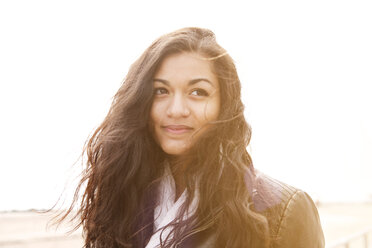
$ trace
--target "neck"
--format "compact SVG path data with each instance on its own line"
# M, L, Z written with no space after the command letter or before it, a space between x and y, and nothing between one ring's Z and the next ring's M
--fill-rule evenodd
M172 156L172 155L168 157L168 160L173 177L175 182L176 190L176 200L178 199L185 189L186 185L184 177L184 173L186 166L185 159L179 156Z

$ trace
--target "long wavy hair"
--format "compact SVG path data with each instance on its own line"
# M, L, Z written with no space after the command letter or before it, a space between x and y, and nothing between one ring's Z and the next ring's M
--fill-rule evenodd
M194 28L184 28L160 37L149 47L131 67L119 90L115 95L110 109L105 119L88 140L84 149L87 160L80 183L75 193L74 201L64 217L72 213L75 205L79 205L75 217L83 228L85 239L85 247L145 247L153 232L154 212L157 202L157 187L163 175L167 156L154 140L150 126L150 112L154 96L153 77L163 59L171 54L193 51L209 61L220 85L220 111L218 120L209 123L207 131L203 133L188 151L184 161L187 165L183 174L188 194L177 218L167 226L172 226L171 234L162 238L161 247L171 247L183 244L204 233L214 233L217 247L269 247L270 237L267 219L252 207L252 181L255 177L251 158L246 149L251 138L251 129L244 118L240 92L241 86L233 60L217 42L214 33L208 29ZM193 214L186 219L182 218L196 193L199 199L197 207Z

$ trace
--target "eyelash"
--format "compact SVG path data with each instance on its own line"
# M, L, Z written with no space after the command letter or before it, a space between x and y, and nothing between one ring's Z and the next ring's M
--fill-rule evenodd
M209 96L209 94L206 90L202 89L193 89L190 94L196 96ZM157 95L161 95L169 93L167 92L169 91L165 88L161 87L157 88L154 89L154 94ZM195 92L198 94L193 94L193 92Z
M160 95L168 93L168 90L164 88L160 87L162 88L155 88L154 91L155 96L156 95ZM166 91L161 93L162 92L159 91Z
M198 92L197 96L209 96L208 92L206 90L202 89L196 89L192 90L191 94L194 92Z

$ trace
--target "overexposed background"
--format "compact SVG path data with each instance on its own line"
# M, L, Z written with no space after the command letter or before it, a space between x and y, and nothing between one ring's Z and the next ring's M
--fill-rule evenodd
M316 200L326 202L367 201L372 199L372 45L372 3L366 0L218 1L93 1L9 0L0 2L0 126L0 210L16 210L48 208L54 204L65 186L70 193L72 189L70 179L81 168L79 162L75 165L87 137L100 124L109 108L111 100L134 60L160 35L187 26L205 27L214 31L219 42L235 60L241 80L247 119L253 130L252 142L249 148L256 167L267 174L307 191Z

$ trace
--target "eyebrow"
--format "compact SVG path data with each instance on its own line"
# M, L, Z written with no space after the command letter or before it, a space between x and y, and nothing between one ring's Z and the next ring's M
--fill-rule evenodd
M197 79L190 80L188 83L189 87L191 85L193 85L199 82L204 81L210 84L214 87L216 86L209 80L205 78L195 78ZM162 83L168 86L170 86L170 85L169 81L163 79L155 78L153 80L154 82L157 81Z

